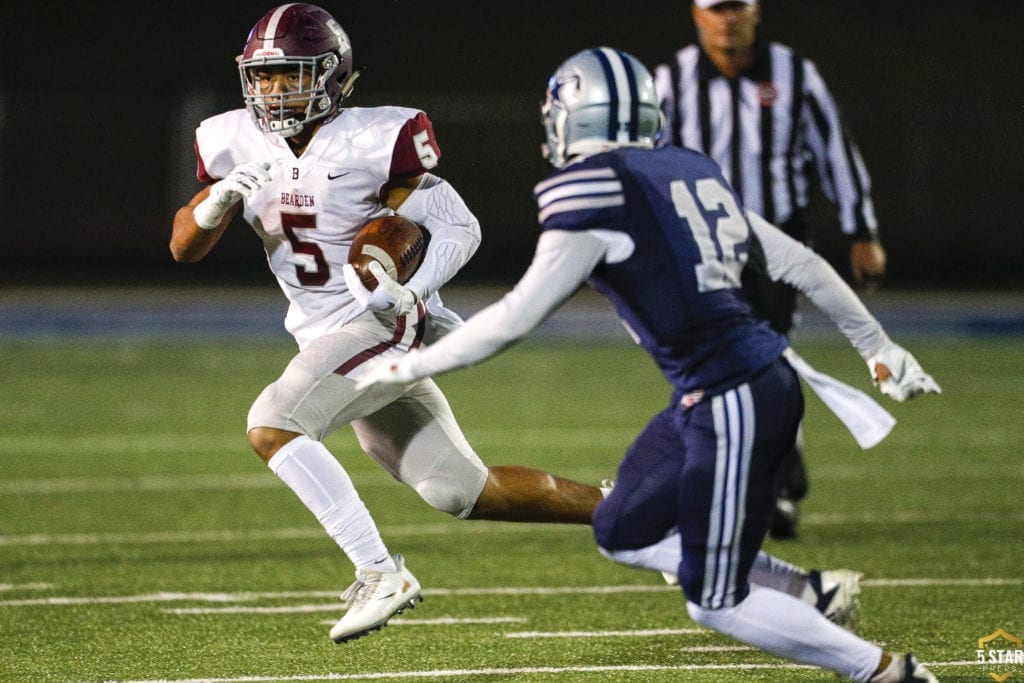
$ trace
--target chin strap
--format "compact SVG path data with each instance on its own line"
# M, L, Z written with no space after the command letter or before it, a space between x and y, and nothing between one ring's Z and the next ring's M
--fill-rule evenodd
M355 82L361 75L365 69L360 69L358 70L354 70L344 81L341 86L342 97L343 99L349 97L353 91Z

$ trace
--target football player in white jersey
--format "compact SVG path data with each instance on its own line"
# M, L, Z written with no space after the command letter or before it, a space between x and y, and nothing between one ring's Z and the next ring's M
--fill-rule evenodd
M455 189L432 173L441 155L428 117L419 110L398 107L342 108L356 78L349 39L333 16L315 5L294 3L273 8L253 27L238 62L245 107L203 120L196 133L199 179L209 184L175 214L170 249L177 262L198 262L213 248L238 210L262 239L270 267L290 302L285 324L301 349L282 374L256 400L248 416L248 441L270 468L297 494L356 567L356 581L343 596L350 607L329 634L338 643L365 635L420 599L420 586L399 555L391 555L344 468L320 441L333 430L351 423L362 448L394 477L412 487L432 506L460 518L550 522L589 523L601 490L524 467L486 467L465 439L442 393L430 379L402 386L379 386L356 391L355 384L371 358L398 355L427 342L462 321L443 307L436 291L470 259L480 242L479 224ZM421 268L403 287L378 271L379 287L368 292L347 263L348 249L359 227L369 219L399 212L431 233Z

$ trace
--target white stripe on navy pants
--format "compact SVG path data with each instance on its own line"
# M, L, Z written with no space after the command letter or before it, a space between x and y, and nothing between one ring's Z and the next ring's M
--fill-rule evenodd
M711 408L717 440L715 459L714 486L708 524L704 585L700 603L703 607L713 609L732 606L736 601L737 574L742 531L746 515L746 499L754 432L755 413L749 385L745 384L711 399Z

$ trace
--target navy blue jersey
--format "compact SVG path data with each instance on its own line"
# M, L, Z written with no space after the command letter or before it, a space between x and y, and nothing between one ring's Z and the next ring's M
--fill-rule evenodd
M597 231L614 246L590 276L590 284L609 299L676 390L686 393L699 391L711 396L741 384L777 359L787 344L786 339L755 319L740 287L740 275L750 255L751 233L738 199L714 162L696 151L675 147L655 149L624 148L598 154L564 168L535 188L542 230Z

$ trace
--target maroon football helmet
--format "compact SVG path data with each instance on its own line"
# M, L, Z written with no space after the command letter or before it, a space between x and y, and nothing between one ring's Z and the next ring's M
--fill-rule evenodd
M303 3L290 3L274 8L259 20L249 34L242 54L237 58L245 103L259 129L266 133L274 132L286 138L297 135L306 124L334 115L343 99L349 95L358 73L353 70L351 44L340 24L326 11L315 5ZM299 87L289 92L262 93L257 73L281 68L297 71Z

